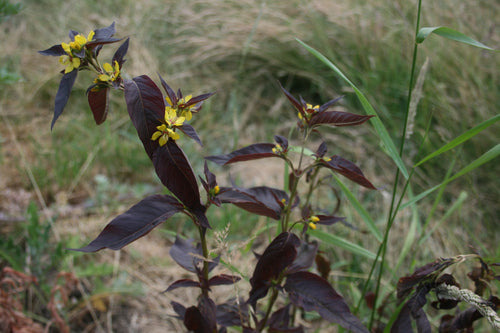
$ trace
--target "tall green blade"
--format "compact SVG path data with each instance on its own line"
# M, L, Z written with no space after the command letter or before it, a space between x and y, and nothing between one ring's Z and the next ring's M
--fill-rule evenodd
M372 117L370 120L383 144L389 156L390 156L406 179L408 179L408 172L396 148L385 127L379 117ZM367 114L377 116L376 112L362 92L341 72L339 68L335 66L332 62L319 52L300 40L296 39L301 45L322 62L335 72L352 87L361 103L366 113Z
M429 35L433 33L439 36L452 40L470 45L481 48L490 50L494 50L494 49L483 44L475 40L460 32L453 29L446 27L440 26L438 27L427 27L421 28L418 32L416 39L417 43L422 43Z

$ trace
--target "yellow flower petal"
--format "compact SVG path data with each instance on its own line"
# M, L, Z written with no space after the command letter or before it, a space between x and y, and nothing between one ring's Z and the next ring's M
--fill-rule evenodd
M103 66L103 68L106 72L111 73L114 71L114 70L111 64L107 63L104 63Z
M316 224L315 224L312 222L311 222L308 224L311 229L315 230L317 228Z
M91 30L88 35L87 39L88 41L92 41L95 34L96 33L92 30Z
M165 145L167 141L167 137L166 135L162 135L159 140L159 145L161 146Z
M153 141L158 139L163 133L164 132L159 131L155 131L157 132L154 132L151 138L152 141L153 139Z

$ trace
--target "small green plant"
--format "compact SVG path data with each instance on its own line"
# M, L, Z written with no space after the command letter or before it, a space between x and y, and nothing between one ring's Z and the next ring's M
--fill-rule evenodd
M398 152L381 121L368 101L354 84L320 53L304 44L305 48L318 57L352 86L368 115L332 110L340 97L317 105L296 97L280 85L297 118L297 124L287 137L275 134L273 143L255 143L226 154L206 156L206 160L221 165L274 158L283 160L286 184L283 189L262 186L247 188L236 186L220 186L205 161L202 175L197 178L188 157L179 144L183 139L180 133L201 145L202 141L193 126L188 123L214 93L206 93L196 96L184 95L180 89L174 90L159 76L162 89L147 75L126 79L122 75L130 39L115 38L115 23L84 35L72 30L69 35L70 42L57 44L39 53L57 57L65 67L56 97L52 128L63 112L79 71L90 70L96 75L87 92L88 102L97 126L106 120L111 89L123 92L129 116L158 177L170 194L157 194L148 196L111 221L95 239L77 251L92 252L107 249L118 250L143 236L176 214L184 214L198 234L198 240L185 239L178 234L169 254L177 264L192 274L194 278L182 278L171 284L166 291L182 288L199 288L198 304L190 306L172 301L173 309L190 332L226 332L229 327L238 327L245 332L304 332L305 328L296 321L297 310L316 312L322 318L353 332L370 332L369 328L397 332L411 332L414 318L419 332L430 332L431 326L423 308L428 293L433 290L438 296L438 308L453 308L460 302L444 305L440 297L450 297L448 286L457 286L455 280L441 273L447 268L466 257L442 259L424 266L408 277L401 278L397 287L400 306L393 316L375 325L374 318L376 309L380 309L380 278L384 268L388 234L401 203L397 201L396 192L400 174L409 180L411 176L401 158L404 140ZM368 217L365 221L372 234L381 243L363 292L367 292L369 281L375 288L372 316L366 323L355 315L360 304L354 313L328 280L329 262L318 252L319 242L310 238L324 239L328 233L318 233L317 228L345 222L345 218L337 216L330 208L321 206L319 189L329 185L328 179L332 174L339 183L340 175L369 190L377 190L356 164L340 156L330 153L321 131L325 126L344 127L363 125L370 119L397 167L392 204L385 233L381 233ZM247 299L229 299L224 303L216 305L210 294L214 287L237 283L243 276L212 273L221 261L220 256L210 256L208 235L212 225L207 217L207 210L232 204L253 214L270 218L275 235L263 252L257 255L257 262L250 277L243 277L251 283ZM453 332L472 326L473 321L486 313L481 309L471 317L459 314L447 320L446 332ZM421 42L431 33L463 41L464 36L448 28L418 29L417 42ZM103 46L121 42L110 62L101 62L98 57ZM465 134L420 163L456 146L479 132L475 130ZM487 264L480 258L484 271L475 277L478 281L487 278L498 279ZM499 154L497 146L490 154L463 172L467 172ZM353 194L343 188L362 216L367 216ZM484 308L497 310L498 298L493 298ZM343 239L343 244L362 252L362 248ZM494 327L497 318L490 310L488 319ZM380 262L378 277L372 279L376 266ZM205 193L200 193L198 178Z

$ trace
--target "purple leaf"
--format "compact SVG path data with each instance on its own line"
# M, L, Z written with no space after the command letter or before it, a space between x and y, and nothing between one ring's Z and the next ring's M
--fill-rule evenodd
M186 135L194 140L201 146L203 146L202 142L195 130L191 125L187 124L183 124L183 125L179 127L179 131L180 130Z
M287 270L287 274L291 274L300 271L306 270L310 268L314 262L317 253L318 247L318 243L316 242L308 243L303 241L298 249L297 256L294 261Z
M271 285L271 281L277 278L287 267L293 263L297 255L297 249L300 244L299 238L293 233L284 232L279 235L271 242L262 255L256 265L254 272L250 281L252 288L249 294L249 298L248 303L255 307L258 299L265 297Z
M199 269L198 264L202 262L202 250L200 246L194 247L191 240L186 240L181 238L177 236L174 245L170 248L169 253L172 258L182 267L187 270L194 273L198 273Z
M198 281L194 281L189 279L181 279L172 283L164 292L168 292L178 288L189 287L200 287L200 283Z
M180 149L174 140L168 140L165 145L157 148L153 155L153 163L157 174L163 184L186 206L196 215L199 224L204 227L210 227L204 213L205 209L201 203L200 195L196 179L190 163L181 148Z
M248 311L247 304L241 299L237 303L235 298L233 298L217 306L217 323L221 326L225 327L236 326L243 326L244 323L248 322Z
M50 56L56 56L67 55L67 54L62 47L61 44L56 44L58 45L54 45L48 49L40 51L38 51L38 53L43 55Z
M109 101L109 88L99 88L98 86L89 87L87 91L87 96L89 105L93 114L94 119L97 125L102 124L106 119L108 111Z
M60 82L58 90L56 94L55 102L54 113L53 119L51 125L52 130L56 121L62 113L66 105L70 95L71 91L76 79L78 72L77 68L71 71L71 72L64 74Z
M123 44L118 48L113 56L112 60L112 64L114 67L114 62L117 61L120 67L120 69L125 61L124 58L128 50L129 44L129 38L127 38Z
M216 308L214 302L209 298L205 296L201 296L198 307L193 306L185 310L184 323L187 329L196 333L212 333L217 332L216 321Z
M132 80L128 80L124 81L125 93L125 98L129 115L137 131L139 137L142 142L149 157L153 160L153 153L159 146L158 141L151 140L152 135L157 129L156 127L160 125L165 113L165 105L163 96L161 92L154 82L148 76L145 75L136 77Z
M344 176L358 184L367 188L372 189L376 189L371 183L364 175L360 169L353 163L339 156L335 155L330 158L330 161L322 160L321 159L322 165Z
M132 207L126 212L120 215L111 221L98 236L98 237L85 247L75 250L83 252L94 252L106 248L117 250L145 235L176 213L183 211L183 205L178 202L175 198L167 195L153 195L144 199Z
M303 308L307 311L313 310L319 313L326 320L337 323L347 330L357 333L369 333L359 319L350 312L349 308L344 300L333 288L328 282L319 276L309 272L298 272L287 276L287 279L284 288L288 292L291 302L295 305Z
M174 310L178 316L179 319L183 320L184 316L185 316L186 308L181 304L174 301L171 301L171 304Z
M220 200L223 203L231 203L239 207L252 213L272 218L277 220L280 219L283 206L282 199L288 202L288 197L287 193L281 190L262 186L260 187L255 187L247 189L239 188L221 188L219 193L216 198Z
M269 143L256 143L248 146L237 150L225 155L220 155L208 156L204 158L211 161L219 165L224 165L237 162L253 160L270 157L280 157L271 150L275 147L275 144Z
M311 118L309 125L312 126L316 126L324 124L336 126L353 126L362 124L374 116L359 115L351 113L346 112L334 111L322 111L314 114Z
M208 283L209 287L213 286L222 285L230 285L235 283L239 281L241 278L237 276L224 274L221 274L210 278Z

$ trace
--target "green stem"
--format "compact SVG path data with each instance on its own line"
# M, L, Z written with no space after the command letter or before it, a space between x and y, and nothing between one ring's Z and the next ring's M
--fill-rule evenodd
M384 266L387 249L387 243L390 231L394 222L397 212L396 204L397 190L400 174L399 167L396 171L392 194L392 198L389 212L387 225L384 234L383 242L380 246L374 265L376 264L380 253L382 260L381 260L377 277L375 293L377 301L379 297L382 275L384 271ZM413 53L412 63L410 75L410 79L408 89L408 96L405 113L405 117L403 127L403 131L401 135L401 140L400 144L399 155L403 157L404 148L411 100L412 96L412 91L414 83L416 63L418 52L418 44L416 41L416 36L419 30L421 13L422 1L418 0L416 25L415 32L415 43ZM377 307L375 301L375 305L372 310L368 328L371 329L374 320ZM399 203L404 195L404 190L402 194ZM409 183L410 177L409 177L406 183L407 185ZM405 184L405 189L408 187Z

